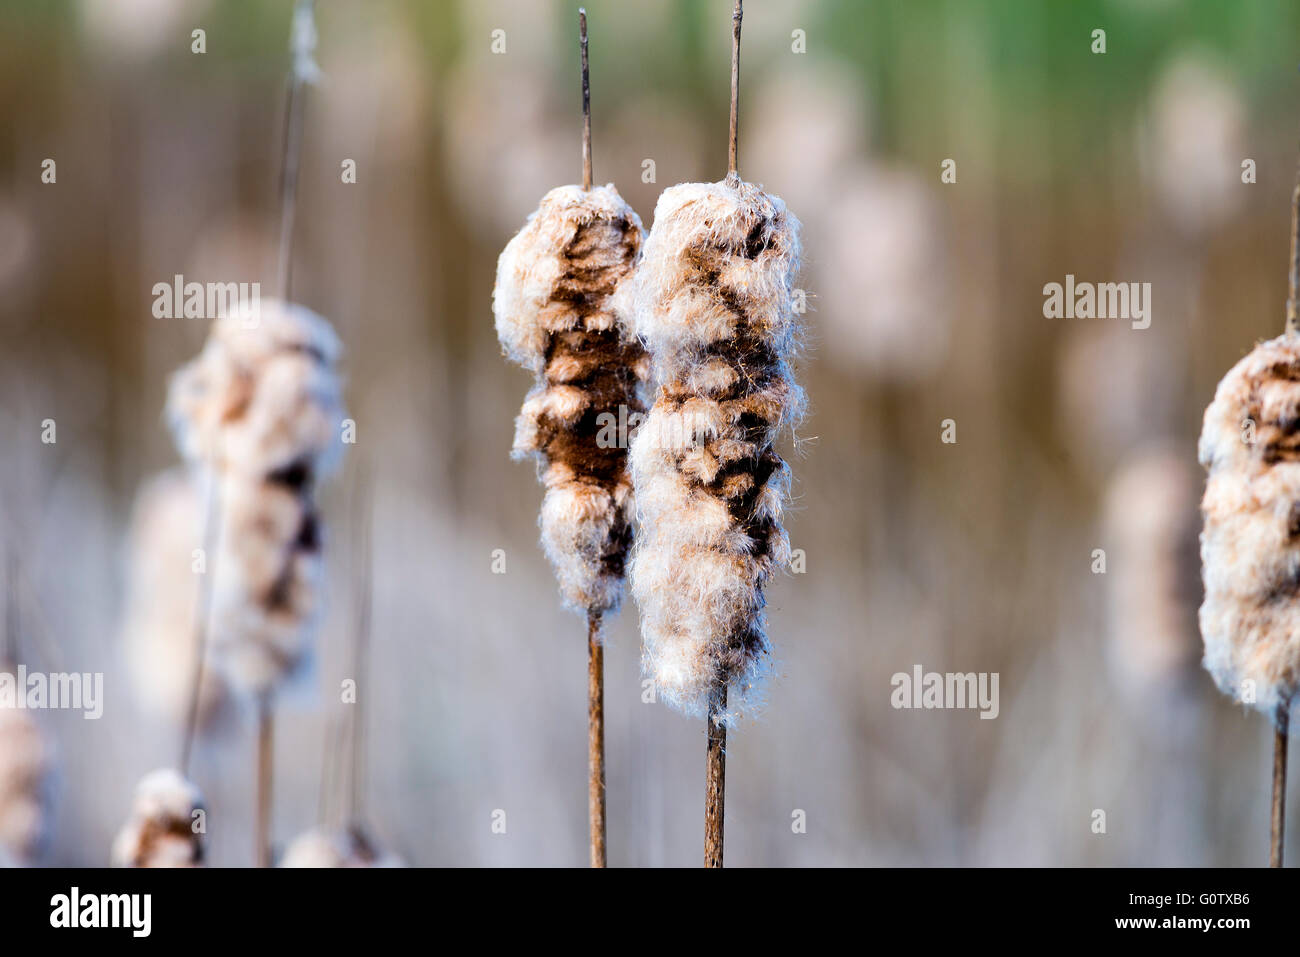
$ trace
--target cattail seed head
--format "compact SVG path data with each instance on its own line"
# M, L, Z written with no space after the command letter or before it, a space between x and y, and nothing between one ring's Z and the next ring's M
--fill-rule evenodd
M619 325L610 304L615 291L634 268L641 244L642 222L611 185L586 190L570 185L552 190L500 256L494 293L495 326L506 355L538 377L517 418L513 452L516 457L535 457L546 492L539 519L543 548L555 569L565 605L579 612L601 614L616 609L621 601L626 556L631 540L632 499L625 444L616 433L616 424L643 410L636 390L649 369L642 348Z
M5 852L18 864L30 863L37 858L48 836L51 814L54 767L53 752L49 739L29 711L0 706L0 852ZM13 666L0 664L0 670L11 671Z
M175 769L160 769L147 774L136 787L128 820L115 839L112 852L112 864L119 867L149 867L170 868L202 866L204 856L203 831L196 824L204 805L200 790Z
M278 482L229 476L221 482L222 536L214 570L211 646L214 659L233 684L257 695L294 676L310 658L310 636L318 620L319 592L323 564L320 521L311 500Z
M172 379L167 412L182 453L215 483L220 523L212 593L212 648L214 662L239 689L261 696L294 675L307 659L318 603L322 530L312 496L316 479L335 465L341 451L342 397L335 367L341 353L338 341L327 321L300 305L268 301L256 313L246 310L217 320L203 352Z
M233 471L243 475L305 472L318 477L336 463L341 451L338 426L342 418L341 387L335 369L342 347L327 321L302 305L266 300L256 312L247 308L216 320L202 353L174 375L168 393L167 416L184 457L218 473Z
M726 723L753 707L771 655L763 617L765 583L789 558L789 543L780 521L789 491L790 469L772 447L777 435L800 419L806 402L788 364L796 351L799 331L791 297L800 255L799 224L783 203L750 183L727 182L673 186L661 195L641 263L632 281L619 294L617 305L652 357L655 397L647 422L636 434L630 457L640 525L630 575L642 616L643 663L663 699L690 714L705 715L715 688L728 687L728 713L716 717Z
M314 829L296 838L289 846L279 866L287 868L393 868L406 866L400 858L379 848L362 829L353 826L336 830Z
M1300 336L1285 335L1259 344L1226 374L1205 414L1198 455L1209 474L1202 505L1205 520L1200 544L1206 595L1199 616L1205 651L1203 663L1223 692L1277 720L1284 720L1300 680L1300 455Z

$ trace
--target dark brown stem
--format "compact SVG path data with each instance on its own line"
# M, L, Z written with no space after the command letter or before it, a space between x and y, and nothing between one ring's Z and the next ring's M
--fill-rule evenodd
M193 640L195 659L192 671L186 722L183 732L180 768L182 775L188 776L191 757L197 734L206 655L208 623L213 587L214 568L220 513L218 479L214 474L208 479L211 483L204 523L203 548L203 568L193 623Z
M735 0L733 15L731 75L730 102L728 181L739 181L738 162L738 108L741 29L743 13L742 8L742 0Z
M301 17L313 17L313 0L298 0L293 16L293 34L291 38L291 51L294 61L291 67L290 82L284 117L284 131L280 173L281 218L278 255L277 290L282 301L288 301L291 287L292 245L295 218L298 175L300 165L303 119L303 89L305 78L300 74L298 57L310 53L297 49L301 39L297 34Z
M713 694L707 719L705 836L704 863L705 868L723 868L725 788L726 726L720 720L726 708L727 690L726 685L720 685Z
M582 92L583 128L583 190L591 190L593 183L591 140L590 92L587 24L585 8L579 8Z
M600 614L588 613L588 703L589 725L588 734L589 770L590 865L595 868L604 868L607 864L606 841L606 790L604 728L604 685L603 646L600 642Z
M1293 189L1292 204L1290 261L1288 290L1286 332L1293 333L1300 331L1300 321L1298 295L1298 288L1300 288L1300 170L1298 170L1296 183Z
M1289 706L1279 710L1274 739L1272 804L1271 811L1270 866L1276 868L1283 867L1288 737Z
M256 823L255 834L256 843L255 854L257 868L271 867L271 852L270 829L272 798L274 726L273 721L273 707L270 694L266 693L259 699L258 710L257 789Z

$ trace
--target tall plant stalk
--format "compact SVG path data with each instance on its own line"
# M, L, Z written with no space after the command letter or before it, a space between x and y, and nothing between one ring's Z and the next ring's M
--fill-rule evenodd
M704 851L704 867L709 868L722 868L723 863L725 804L726 726L722 721L726 710L727 686L721 681L712 692L706 722L705 844ZM743 13L742 0L735 0L732 18L732 47L727 181L739 184L738 155L738 115L740 48Z

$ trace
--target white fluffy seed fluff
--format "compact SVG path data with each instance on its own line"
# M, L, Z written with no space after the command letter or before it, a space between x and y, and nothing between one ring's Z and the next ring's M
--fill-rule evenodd
M1276 721L1290 709L1300 678L1300 336L1284 335L1259 344L1226 374L1205 414L1198 455L1209 474L1202 505L1205 520L1200 542L1205 594L1199 617L1205 652L1203 662L1221 690L1238 702L1250 704Z
M381 849L359 828L348 827L336 830L314 829L301 835L290 844L280 864L283 868L396 868L406 866L400 858Z
M168 400L168 416L184 456L208 477L215 477L221 525L213 578L211 647L214 664L240 689L261 696L293 675L309 657L311 635L316 618L321 564L321 531L312 497L316 480L336 464L341 452L342 390L335 368L341 349L329 323L303 306L263 301L258 315L247 311L217 320L203 352L173 378Z
M256 309L245 307L237 313L217 319L201 354L175 374L169 388L166 413L184 458L217 472L264 476L304 467L321 476L337 462L340 454L341 386L335 370L342 349L330 323L302 305L266 300Z
M765 582L789 561L789 543L780 521L789 490L790 470L773 448L774 439L803 415L804 397L788 365L796 350L799 328L793 305L793 283L800 257L799 224L781 200L746 182L682 185L663 191L635 278L620 291L615 305L650 352L655 384L654 407L633 441L630 457L640 527L629 574L642 617L643 665L664 700L690 714L704 716L716 686L728 687L728 708L715 719L727 723L755 708L771 656L763 613Z
M200 790L175 769L160 769L147 774L137 785L128 819L114 841L111 862L118 867L141 867L176 868L201 866L204 858L204 836L199 813L205 808Z
M30 864L37 858L47 838L51 812L52 785L54 768L52 748L47 737L30 711L0 706L0 855L6 854L17 864ZM12 666L0 666L4 671L12 672Z
M535 458L546 492L539 519L543 547L556 572L564 605L582 613L602 614L616 609L621 601L626 557L631 538L632 500L625 445L616 426L643 410L636 391L648 368L643 350L618 324L609 304L617 288L634 269L642 240L642 222L611 185L587 190L570 185L553 189L500 255L494 293L495 326L506 355L537 376L515 425L514 456Z

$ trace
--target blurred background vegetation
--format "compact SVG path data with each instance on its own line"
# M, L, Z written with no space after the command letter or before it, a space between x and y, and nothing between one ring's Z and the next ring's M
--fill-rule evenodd
M810 336L800 370L813 412L790 447L798 498L788 526L808 568L771 586L771 633L781 664L766 716L732 735L728 773L729 864L1262 864L1266 853L1268 756L1266 723L1221 699L1198 667L1195 437L1216 381L1257 339L1281 332L1300 102L1300 8L1284 0L946 0L752 0L746 11L741 96L741 173L784 198L804 223ZM378 837L414 864L581 864L586 860L584 625L561 610L535 531L540 488L507 451L528 377L500 359L489 303L497 254L546 191L581 174L576 4L533 0L318 0L320 84L309 94L295 259L295 297L333 320L346 345L347 400L359 430L350 465L324 491L331 587L316 673L280 722L275 836L281 845L313 822L350 638L357 463L373 475L376 569L367 810ZM177 462L160 415L168 374L202 346L204 321L153 319L151 286L172 279L272 282L290 0L1 0L0 5L0 426L4 548L19 555L33 591L22 617L23 654L32 667L105 672L105 719L41 715L58 744L61 778L47 863L102 864L140 773L174 759L177 727L142 707L127 675L121 630L131 504L142 481ZM649 226L661 188L724 175L730 1L590 1L595 178L615 182ZM640 700L635 606L611 627L607 667L610 864L696 865L702 836L703 727ZM249 863L253 760L252 721L236 714L204 737L192 773L208 795L213 863ZM1001 715L892 710L890 676L912 669L1000 672ZM1043 318L1043 285L1078 279L1152 283L1153 324ZM42 419L58 421L57 445L40 443ZM957 445L939 443L944 418L957 420ZM44 158L57 160L57 184L41 184ZM339 181L344 159L357 161L357 184ZM206 54L189 52L194 28L206 30ZM492 550L506 551L507 574L491 574ZM496 808L508 812L507 835L489 829ZM943 160L956 160L957 183L940 183ZM791 833L793 810L807 812L807 834ZM1092 30L1106 30L1106 53L1092 53Z

